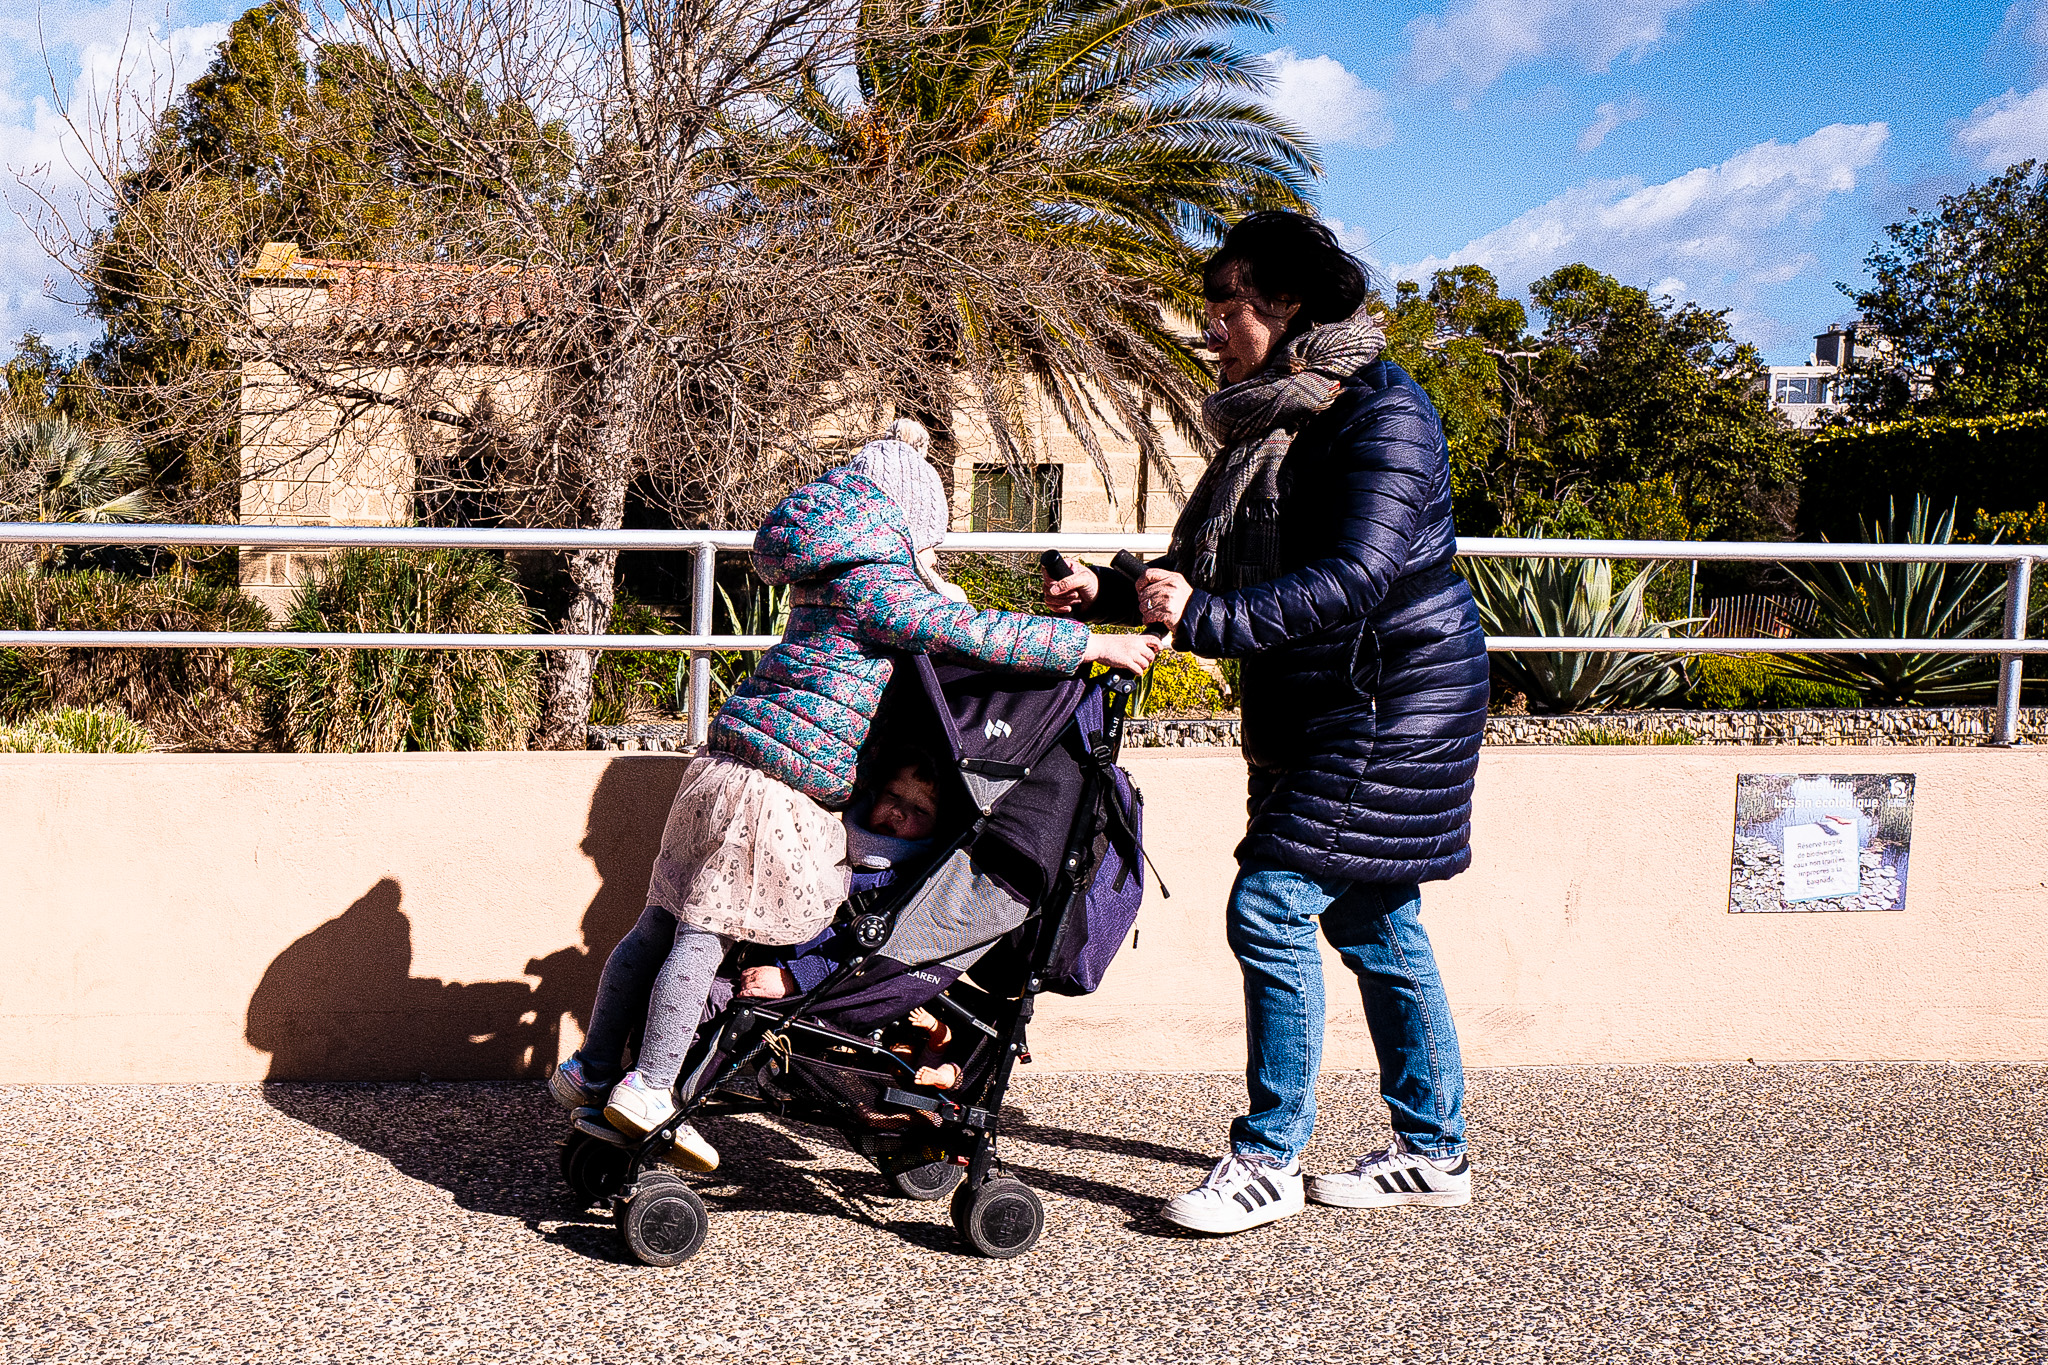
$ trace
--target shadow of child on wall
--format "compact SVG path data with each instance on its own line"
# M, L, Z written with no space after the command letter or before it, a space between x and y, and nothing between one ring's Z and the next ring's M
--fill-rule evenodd
M638 917L662 828L684 765L673 758L625 759L608 764L593 793L580 850L595 863L601 884L582 916L582 942L528 961L524 979L464 983L412 975L412 930L399 881L385 876L342 912L290 944L271 962L248 1004L244 1034L251 1046L271 1054L264 1095L273 1108L391 1161L403 1173L450 1190L466 1208L520 1215L554 1212L563 1194L553 1163L563 1121L539 1084L559 1059L563 1016L584 1027L606 955ZM431 1086L428 1081L518 1082L514 1084ZM409 1082L404 1085L339 1084L335 1082Z

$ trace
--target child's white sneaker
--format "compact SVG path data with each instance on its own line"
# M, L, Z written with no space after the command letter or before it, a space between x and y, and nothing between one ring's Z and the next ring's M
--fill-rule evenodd
M671 1087L657 1085L646 1081L637 1069L628 1072L611 1090L603 1110L605 1119L622 1132L643 1137L659 1128L678 1112Z
M1303 1180L1297 1160L1282 1166L1234 1153L1222 1159L1197 1188L1168 1202L1160 1211L1164 1220L1202 1233L1227 1234L1240 1232L1301 1212L1304 1207Z
M1447 1158L1431 1158L1416 1150L1398 1133L1390 1147L1363 1155L1352 1170L1309 1178L1306 1189L1307 1198L1320 1204L1350 1208L1419 1205L1446 1207L1465 1205L1471 1200L1472 1182L1469 1159L1463 1154Z
M595 1082L590 1079L579 1057L572 1055L551 1074L549 1081L550 1094L557 1104L566 1110L602 1106L614 1083Z
M635 1070L628 1073L612 1090L604 1109L604 1117L618 1130L638 1136L645 1136L668 1124L678 1111L671 1090L650 1084ZM678 1164L700 1172L714 1171L719 1163L719 1155L715 1147L687 1122L677 1125L671 1153Z
M720 1158L715 1147L687 1122L678 1126L670 1154L677 1163L689 1169L707 1173L717 1169Z

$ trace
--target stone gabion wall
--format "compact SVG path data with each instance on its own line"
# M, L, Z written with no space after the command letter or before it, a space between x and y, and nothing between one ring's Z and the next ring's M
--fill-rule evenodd
M1661 737L1693 744L1945 747L1979 745L1989 742L1992 720L1988 707L1849 710L1723 711L1667 711L1558 716L1497 716L1488 718L1485 744L1523 746L1655 742ZM1240 720L1232 715L1209 718L1151 718L1129 721L1125 743L1133 748L1236 747L1240 741ZM687 730L681 725L590 726L590 749L668 752L686 751ZM2021 710L2018 738L2029 744L2048 744L2048 707Z
M1651 743L1662 737L1699 744L1934 747L1980 745L1989 742L1992 725L1990 709L1980 707L1849 710L1723 711L1672 711L1563 716L1497 716L1488 718L1485 743L1506 746L1565 745L1603 741ZM1131 721L1126 741L1132 747L1235 746L1239 741L1239 721L1232 716L1209 719L1144 719ZM2018 737L2027 743L2048 744L2048 708L2022 709Z
M1739 745L1798 745L1939 747L1979 745L1990 742L1992 711L1982 707L1766 711L1667 711L1568 716L1495 716L1488 719L1486 743L1498 745L1556 745L1625 739L1648 744L1660 737L1683 737L1696 744ZM2048 709L2022 709L2018 737L2027 743L2048 743Z

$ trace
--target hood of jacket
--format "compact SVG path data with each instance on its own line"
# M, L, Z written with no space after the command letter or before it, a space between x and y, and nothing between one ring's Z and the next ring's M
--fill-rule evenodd
M893 563L917 568L906 516L892 499L868 478L842 466L797 489L769 512L756 536L753 551L755 570L767 583L782 584L835 575L859 563Z

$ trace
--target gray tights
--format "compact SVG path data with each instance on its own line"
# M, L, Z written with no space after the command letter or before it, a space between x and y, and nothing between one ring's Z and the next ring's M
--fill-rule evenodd
M648 906L632 930L622 939L606 961L581 1055L586 1071L603 1078L618 1072L628 1034L646 1001L646 1023L636 1065L644 1079L658 1086L673 1086L702 1018L718 968L734 939L678 921L663 907Z

